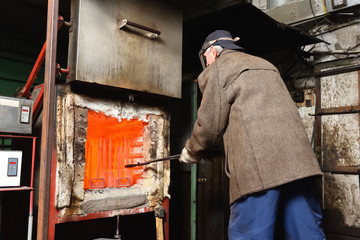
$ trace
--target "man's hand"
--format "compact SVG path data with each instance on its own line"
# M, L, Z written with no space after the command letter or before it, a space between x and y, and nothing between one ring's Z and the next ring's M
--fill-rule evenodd
M181 153L179 160L180 162L189 163L193 164L198 163L198 159L192 154L190 153L192 152L188 151L186 147L184 147Z

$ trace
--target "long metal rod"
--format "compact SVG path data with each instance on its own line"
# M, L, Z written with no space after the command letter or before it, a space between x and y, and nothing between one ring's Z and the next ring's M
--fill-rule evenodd
M191 201L190 205L191 213L190 219L191 225L191 235L190 239L192 240L196 240L196 234L197 220L196 222L197 216L196 214L197 210L197 164L191 164ZM194 125L197 118L197 82L193 80L191 91L192 89L192 98L191 102L192 104L191 109L192 107L191 119L192 123L191 124L191 129L193 130Z
M309 114L309 116L329 115L342 114L349 114L360 113L360 106L346 106L346 107L328 108L317 109L315 114Z
M45 61L44 92L44 94L42 128L41 149L40 175L39 184L39 201L38 216L37 239L40 240L45 240L53 238L55 236L49 236L49 216L51 173L51 166L52 158L56 156L55 141L55 80L56 58L57 37L58 23L58 10L59 4L58 0L48 0L47 28L46 43L47 43Z
M46 42L45 42L35 63L32 70L24 87L21 91L20 94L21 97L28 97L30 94L30 89L40 69L45 58Z
M152 163L164 161L168 160L172 160L179 159L180 155L181 154L176 154L178 155L174 155L162 158L151 160L144 162L140 163L140 162L133 164L129 164L125 165L125 168L130 168L140 166L147 165Z
M325 167L321 167L321 169L323 172L327 172L335 174L337 173L340 174L352 174L359 175L360 173L360 165L358 166L341 166Z
M356 65L347 66L335 68L336 69L325 70L320 72L320 71L308 74L304 74L295 76L291 76L298 79L303 78L316 77L323 77L340 74L349 72L356 71L360 69L360 64L356 64Z

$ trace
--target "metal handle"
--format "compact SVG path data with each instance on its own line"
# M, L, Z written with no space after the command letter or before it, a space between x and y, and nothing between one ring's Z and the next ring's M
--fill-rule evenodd
M197 181L199 183L204 183L208 180L205 178L198 178Z
M176 154L178 155L174 155L167 157L151 160L144 162L140 163L140 162L133 164L129 164L125 165L125 168L130 168L140 166L146 165L156 162L164 161L168 160L172 160L179 159L180 155L181 154Z
M130 21L126 19L124 19L120 21L119 25L119 29L123 28L124 26L128 25L147 31L153 33L151 36L153 38L158 38L161 33L161 32L155 29L150 28L136 23Z

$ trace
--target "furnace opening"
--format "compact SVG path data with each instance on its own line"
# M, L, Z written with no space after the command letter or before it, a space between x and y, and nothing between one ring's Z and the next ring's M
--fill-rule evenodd
M101 112L96 112L89 109L88 112L87 122L88 126L87 131L87 139L85 145L85 166L84 189L94 189L114 187L116 188L129 187L137 183L141 182L143 174L143 167L141 166L129 169L124 167L125 165L143 161L143 138L144 128L148 123L138 119L134 119L130 120L124 119L120 121L116 118L108 116Z

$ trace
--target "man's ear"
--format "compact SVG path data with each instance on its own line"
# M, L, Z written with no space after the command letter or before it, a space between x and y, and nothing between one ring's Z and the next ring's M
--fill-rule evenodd
M214 46L213 45L209 48L212 48L210 49L212 53L213 55L214 53L215 59L218 55L218 54Z

